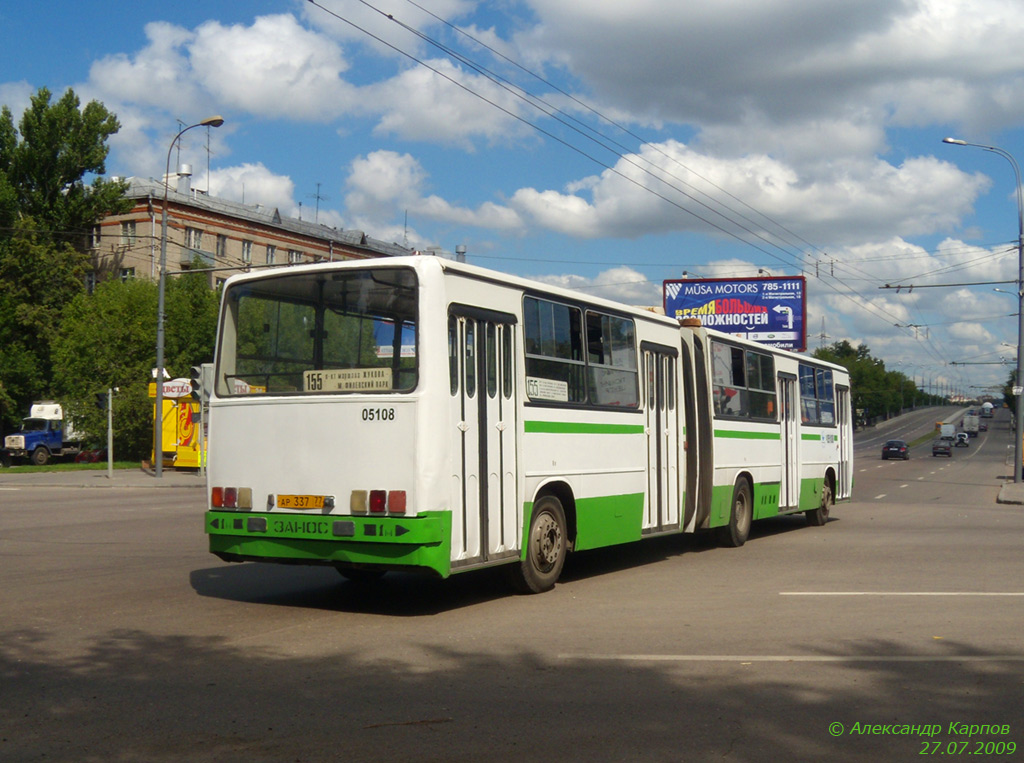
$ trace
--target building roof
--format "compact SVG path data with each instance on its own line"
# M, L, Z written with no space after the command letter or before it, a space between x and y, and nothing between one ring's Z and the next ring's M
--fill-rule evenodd
M189 206L224 216L247 221L321 240L369 250L384 256L401 256L411 254L411 250L396 243L390 243L367 236L363 231L355 229L338 229L321 224L284 216L275 208L247 204L210 196L194 189L189 193L182 193L172 188L167 189L168 201L178 205ZM125 194L126 198L135 199L153 198L162 200L165 192L164 183L149 178L127 177L129 186Z

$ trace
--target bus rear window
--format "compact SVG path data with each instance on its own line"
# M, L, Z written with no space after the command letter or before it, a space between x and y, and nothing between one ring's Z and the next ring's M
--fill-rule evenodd
M217 365L217 394L224 395L281 394L370 393L410 391L417 383L417 298L415 273L410 269L379 268L280 275L232 285L225 296Z

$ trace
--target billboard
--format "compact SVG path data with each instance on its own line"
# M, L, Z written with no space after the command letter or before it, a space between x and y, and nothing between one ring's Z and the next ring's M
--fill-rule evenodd
M699 318L703 326L778 348L795 351L806 350L806 316L805 295L806 279L801 276L742 279L697 279L667 280L662 282L665 316L677 318Z

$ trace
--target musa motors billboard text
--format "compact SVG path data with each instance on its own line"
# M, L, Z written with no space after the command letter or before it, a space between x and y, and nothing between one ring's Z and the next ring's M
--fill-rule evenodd
M668 280L663 282L664 309L667 316L679 319L699 318L703 326L778 348L802 352L806 348L805 311L805 278L801 276L746 279L702 279Z

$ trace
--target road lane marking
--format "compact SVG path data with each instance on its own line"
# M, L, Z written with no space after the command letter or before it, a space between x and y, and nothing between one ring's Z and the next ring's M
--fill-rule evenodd
M887 496L885 495L887 494L878 494L880 495L876 496L874 500L879 500Z
M895 592L871 591L821 592L807 591L785 591L779 592L779 596L970 596L993 597L1024 597L1024 592L974 592L968 591L952 592L948 591L930 592L899 591Z
M909 486L908 484L902 484L904 485L900 485L900 489L901 489L905 488Z
M595 654L563 653L556 656L561 660L598 661L702 662L815 662L821 663L866 662L908 663L917 662L1024 662L1024 654L984 655L964 655L960 656L942 655L909 655L901 656L837 655L833 656L813 655L725 655L667 654Z

